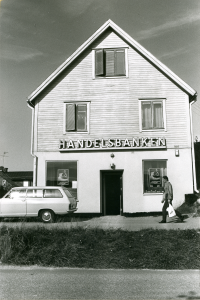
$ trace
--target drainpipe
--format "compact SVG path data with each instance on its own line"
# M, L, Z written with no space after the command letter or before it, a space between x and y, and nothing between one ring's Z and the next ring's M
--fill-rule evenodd
M37 157L34 153L34 145L33 147L34 141L34 124L35 112L35 108L33 104L28 100L27 99L27 103L28 107L32 109L32 121L31 138L31 155L33 158L33 186L37 186Z
M190 122L191 138L191 149L192 163L193 179L193 188L194 192L199 193L198 189L197 191L196 176L196 171L195 162L194 145L193 132L192 115L192 104L194 104L197 100L197 93L196 93L193 98L194 100L190 102L189 106L190 114Z

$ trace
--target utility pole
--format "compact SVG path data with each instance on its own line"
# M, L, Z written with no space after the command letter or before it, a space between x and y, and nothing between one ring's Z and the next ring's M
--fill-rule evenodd
M3 152L3 155L0 155L1 156L3 157L3 168L4 166L4 158L7 157L9 157L5 155L9 152Z

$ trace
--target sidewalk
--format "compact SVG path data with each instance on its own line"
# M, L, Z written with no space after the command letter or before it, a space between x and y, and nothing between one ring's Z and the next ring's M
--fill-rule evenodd
M0 226L4 225L8 227L34 227L32 226L51 228L65 228L78 227L91 228L114 229L119 229L133 231L138 231L142 229L146 229L150 228L157 229L168 229L166 230L172 229L176 230L193 229L200 230L200 217L195 217L191 214L181 223L178 217L167 218L167 223L161 224L159 223L163 217L159 216L155 216L135 217L113 216L109 216L95 217L88 220L83 219L79 218L72 218L72 220L67 222L63 221L51 224L45 224L41 222L1 222Z
M167 223L162 224L158 223L160 222L162 218L161 216L135 217L112 216L105 216L97 218L94 218L90 220L83 222L85 223L87 227L97 227L107 229L109 228L118 229L120 228L124 230L137 231L143 229L151 228L158 229L178 229L182 230L187 229L200 229L200 217L192 217L192 215L191 215L182 222L180 221L178 217L168 218L167 219Z

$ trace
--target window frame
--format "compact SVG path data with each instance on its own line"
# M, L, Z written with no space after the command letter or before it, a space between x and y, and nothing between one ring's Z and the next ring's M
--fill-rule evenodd
M157 132L162 131L167 131L166 126L166 98L141 98L137 101L139 101L139 131L142 132L146 132L153 131ZM162 106L163 120L163 128L155 128L143 129L142 126L142 103L144 102L152 102L150 103L157 102L162 102Z
M79 161L77 160L71 159L73 160L46 160L45 163L45 186L48 188L50 186L58 187L60 187L60 185L56 184L52 184L52 183L49 185L48 182L48 163L53 164L59 163L60 164L64 167L62 168L66 168L66 166L64 164L76 163L76 176L77 188L76 186L77 191L78 191L79 173ZM60 166L57 166L56 169L60 168ZM69 180L70 182L71 175L69 176ZM56 180L52 180L57 182L57 177L56 179L54 178ZM70 168L68 165L67 167L70 169Z
M76 163L76 168L75 166L76 172L76 180L74 180L76 183L76 187L73 187L73 180L71 180L72 184L72 187L68 186L67 187L63 186L67 189L70 189L70 191L69 191L73 198L75 198L77 202L79 202L78 198L79 188L79 161L77 160L71 159L73 160L45 160L45 187L44 189L49 187L50 186L52 187L53 185L56 189L56 187L60 187L61 186L57 184L57 179L53 178L54 184L50 183L52 184L48 185L48 163L57 163L62 164L63 168L69 167L69 171L71 167L69 165L67 166L63 164L67 163L65 164L72 163ZM76 191L72 194L71 190L72 189L73 189ZM70 181L71 175L69 177L69 181ZM57 169L61 166L58 167L57 165L56 169ZM63 190L62 193L63 195ZM70 173L71 174L71 170ZM55 183L56 181L56 185Z
M168 171L167 167L168 161L167 159L143 159L142 162L142 179L143 185L142 187L143 191L143 195L162 195L164 192L164 188L163 191L157 191L159 192L153 191L151 192L145 191L145 187L144 176L145 175L144 172L145 162L165 162L166 168L166 172L161 175L163 176L167 176L167 169ZM156 167L152 167L153 170ZM162 186L163 184L163 178L162 180Z
M63 113L64 111L63 120L63 134L68 134L66 133L74 134L76 133L87 134L89 133L90 115L90 102L88 101L86 102L85 100L84 102L80 101L70 101L68 102L64 102L64 106ZM66 111L66 106L70 104L74 104L77 108L77 105L86 105L87 109L86 116L87 116L86 125L86 130L77 130L77 116L75 111L75 123L76 129L74 130L66 130Z
M110 79L117 78L119 79L123 78L127 78L128 76L128 47L114 47L110 48L103 47L105 48L96 48L92 50L92 78L95 79ZM110 50L122 50L123 48L125 55L124 60L125 58L125 75L105 76L107 75L105 75L99 76L95 74L96 64L95 55L96 51L101 50L105 51ZM104 65L105 63L105 57L104 59Z
M9 196L8 194L5 198L15 199L18 198L26 198L27 196L27 189L25 188L21 188L23 189L14 189L10 191ZM12 193L16 193L17 191L19 194L19 196L17 197L11 197ZM25 190L25 193L24 194L20 196L20 194L23 190L23 193Z
M63 195L59 188L58 189L54 188L55 189L49 188L44 188L43 191L43 198L45 199L49 198L53 199L58 198L63 198ZM46 193L46 191L59 191L59 193L55 196L54 194L50 195L51 194ZM47 194L48 196L46 196Z
M36 198L34 199L39 199L43 198L43 196L44 191L43 188L37 188L33 187L28 189L27 188L27 193L26 194L27 198L32 198L30 199ZM37 196L37 192L35 194L35 191L43 191L41 192L43 193L39 195L43 195L42 196ZM29 195L29 191L32 191L32 196Z

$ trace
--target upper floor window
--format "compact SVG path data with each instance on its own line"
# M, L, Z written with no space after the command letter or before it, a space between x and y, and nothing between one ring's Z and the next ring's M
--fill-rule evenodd
M151 100L141 100L140 103L140 126L141 131L146 130L165 130L166 128L165 106L165 99L155 99Z
M98 49L94 51L95 53L95 77L107 77L126 76L127 74L127 68L126 63L127 59L126 58L127 54L126 49L122 48L118 48L116 49Z
M83 132L88 132L89 122L89 112L88 103L82 103L78 102L80 103L65 103L65 108L64 113L65 111L64 122L64 132L68 131Z

